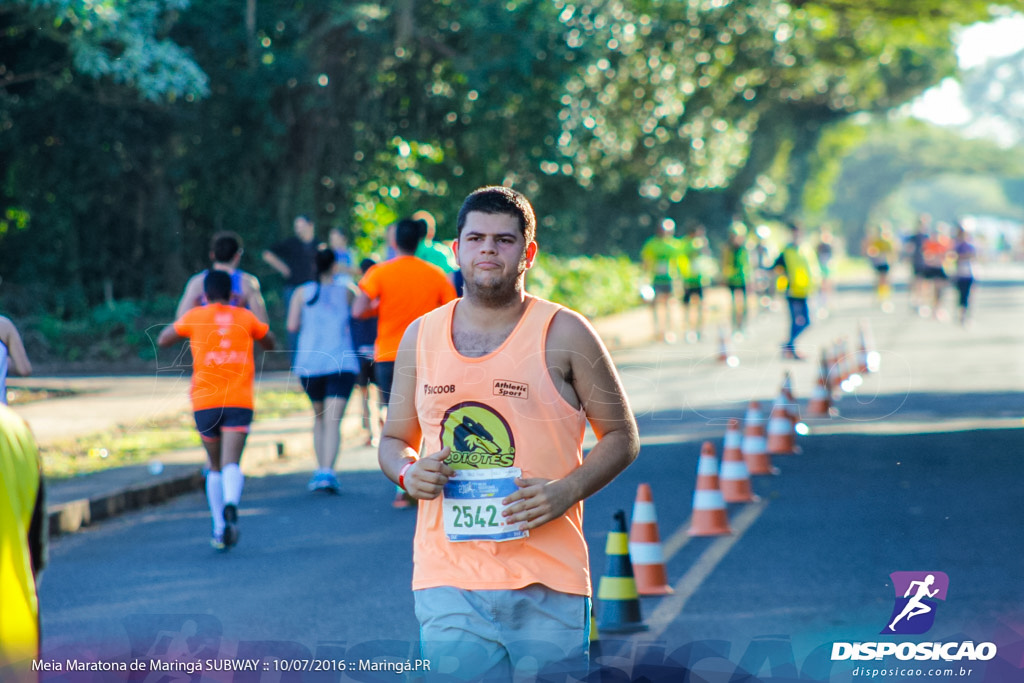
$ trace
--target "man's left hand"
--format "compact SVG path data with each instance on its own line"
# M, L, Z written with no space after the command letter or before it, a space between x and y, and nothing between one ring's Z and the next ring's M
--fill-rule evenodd
M536 528L563 515L575 501L572 497L564 480L551 480L536 478L528 479L516 478L515 482L519 490L505 498L502 502L507 506L503 513L508 523L519 524L520 531Z

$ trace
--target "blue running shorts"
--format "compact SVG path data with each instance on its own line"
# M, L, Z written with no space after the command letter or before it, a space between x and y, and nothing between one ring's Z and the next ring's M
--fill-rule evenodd
M253 419L253 409L229 407L198 410L194 412L195 423L202 439L207 440L215 440L220 438L222 430L248 432Z

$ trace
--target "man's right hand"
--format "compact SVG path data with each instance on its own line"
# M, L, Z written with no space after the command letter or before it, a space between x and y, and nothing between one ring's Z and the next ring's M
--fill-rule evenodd
M446 446L442 450L420 458L406 471L404 478L405 491L415 499L427 500L435 499L442 491L449 478L455 474L455 470L444 462L452 450Z

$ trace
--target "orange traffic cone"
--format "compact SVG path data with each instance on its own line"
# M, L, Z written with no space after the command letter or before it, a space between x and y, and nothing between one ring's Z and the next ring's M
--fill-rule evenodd
M758 401L751 401L748 407L744 428L744 435L741 445L741 449L750 475L761 475L778 474L777 470L772 466L770 455L767 450L767 443L765 429L765 423Z
M599 626L602 631L613 633L626 633L647 630L648 626L642 622L639 599L629 555L628 538L626 533L625 512L619 509L614 515L615 525L613 529L608 535L606 547L607 568L599 583L598 598L602 603Z
M856 373L854 365L856 359L849 351L848 339L841 338L838 340L837 363L840 370L839 377L839 387L844 392L851 392L856 386L856 380L861 379Z
M841 347L842 357L841 365L843 369L842 380L840 384L841 389L845 392L854 392L864 381L859 369L858 354L851 350L850 340L845 338L841 340Z
M634 506L629 538L629 552L638 593L645 596L670 594L674 590L668 585L666 571L657 524L656 513L651 490L649 484L641 483L638 488Z
M862 374L879 372L880 367L880 356L878 352L873 349L872 336L869 322L863 319L858 326L859 345L860 353L860 370Z
M787 371L784 375L782 384L780 388L780 392L773 405L773 411L776 406L781 407L786 416L791 422L794 427L799 420L799 405L792 392L791 374Z
M793 392L791 372L785 370L780 393L792 401L795 401L795 397Z
M791 455L796 453L795 435L794 424L786 410L781 404L777 403L773 407L768 421L767 432L766 451L773 455Z
M830 396L834 397L840 394L839 387L842 380L840 362L835 344L833 344L832 355L823 350L821 372L826 381L825 385L829 392Z
M741 451L741 444L742 438L739 426L739 420L732 418L729 422L724 439L719 479L720 487L725 503L739 503L754 502L759 499L752 491L751 483L748 470Z
M829 359L829 374L830 386L834 392L839 392L841 383L845 379L843 369L843 362L842 353L839 340L835 339L832 344Z
M870 372L867 362L867 357L868 353L866 348L864 334L859 324L858 326L858 346L856 356L856 372L862 375Z
M737 367L739 364L739 359L734 355L730 353L728 346L726 333L724 327L719 326L718 330L719 346L718 361L727 365L730 367Z
M807 434L807 426L802 422L800 404L793 393L791 377L788 371L784 377L782 392L786 399L786 404L790 409L790 417L792 421L794 430L798 435ZM801 450L798 445L797 450Z
M810 417L831 417L833 410L831 403L831 393L827 385L828 382L826 374L819 374L818 383L807 405L807 415Z
M703 536L726 535L733 533L728 523L725 502L719 486L718 473L718 463L713 444L706 440L702 446L701 454L698 461L696 488L694 494L691 524L688 533L692 536Z

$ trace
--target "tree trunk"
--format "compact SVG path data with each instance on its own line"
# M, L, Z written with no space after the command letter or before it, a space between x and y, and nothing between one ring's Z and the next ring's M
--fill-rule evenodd
M257 0L247 0L245 17L246 33L247 38L246 45L249 69L254 71L257 67L258 49L256 39L256 24Z

